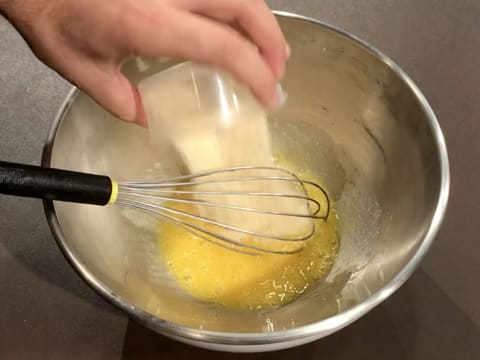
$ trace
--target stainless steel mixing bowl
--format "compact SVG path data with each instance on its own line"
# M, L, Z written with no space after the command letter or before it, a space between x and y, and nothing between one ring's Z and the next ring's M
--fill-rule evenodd
M150 231L141 231L153 225L143 218L127 217L120 209L45 202L46 213L53 233L65 255L80 275L93 289L141 323L169 337L205 348L233 351L263 351L285 348L309 342L335 332L356 320L387 298L409 278L431 245L445 212L449 190L449 171L446 147L438 122L426 99L408 76L393 62L374 48L351 35L316 20L279 12L279 20L293 51L283 85L289 96L287 105L269 118L276 153L286 154L300 169L309 169L322 178L336 204L340 220L339 234L341 242L338 258L328 277L314 289L289 305L274 310L242 313L218 308L191 298L178 289L158 262L152 281L149 259L156 251L156 240ZM150 148L147 130L118 121L101 109L84 94L74 91L68 98L55 121L44 152L43 165L109 174L120 180L145 177L155 174L170 175L175 167L175 159L167 147L161 150ZM134 82L173 63L161 60L152 64L136 61L126 65L125 71Z

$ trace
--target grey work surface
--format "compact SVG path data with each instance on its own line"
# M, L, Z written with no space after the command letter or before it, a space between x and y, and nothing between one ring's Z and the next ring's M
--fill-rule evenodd
M452 185L449 209L443 226L430 252L412 278L392 297L366 316L342 331L315 343L282 352L247 355L214 353L189 347L166 339L132 322L124 315L106 303L84 284L60 253L48 228L40 201L0 197L0 359L110 359L215 358L390 359L478 359L480 350L480 222L476 216L480 210L480 90L480 2L475 0L279 0L269 2L272 7L318 18L348 31L366 40L392 58L410 75L423 91L437 114L446 138L451 161ZM4 19L0 18L0 159L39 164L44 139L58 108L71 86L36 60L20 37Z

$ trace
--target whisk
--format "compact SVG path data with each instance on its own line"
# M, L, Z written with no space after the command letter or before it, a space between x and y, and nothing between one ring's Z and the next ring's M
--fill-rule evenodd
M232 250L254 255L261 253L291 254L302 250L303 246L292 246L288 247L274 246L270 242L284 242L292 244L303 244L315 234L315 220L326 220L330 213L330 201L327 193L319 184L302 179L292 172L282 168L263 166L241 166L215 170L164 179L134 182L116 182L107 176L0 161L0 193L18 196L96 205L109 205L114 204L138 210L157 217L168 222L205 240ZM254 222L248 221L242 224L222 222L222 217L212 216L216 210L218 215L229 211L233 219L242 219L242 214L249 214L252 219L275 217L284 223L293 219L305 219L309 221L307 226L303 226L301 233L287 235L280 231L263 232L251 226ZM320 201L311 196L312 191L324 199Z

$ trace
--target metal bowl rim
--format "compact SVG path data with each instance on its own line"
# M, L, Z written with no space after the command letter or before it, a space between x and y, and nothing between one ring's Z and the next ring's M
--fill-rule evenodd
M355 42L377 57L404 81L414 94L425 112L427 120L435 139L440 162L440 190L435 211L429 226L416 253L398 274L380 289L365 300L349 309L326 319L321 320L314 323L291 329L269 332L243 333L210 331L187 327L157 318L146 312L132 305L110 290L107 286L94 276L66 245L65 238L58 220L52 201L44 201L44 209L50 228L59 247L64 255L72 266L87 284L108 301L128 314L142 324L167 336L197 342L226 345L265 345L296 341L304 339L325 336L339 330L355 321L381 303L403 285L412 274L428 251L442 223L447 207L450 185L450 175L448 155L445 140L436 117L430 105L420 90L409 76L393 61L374 47L364 41L349 33L317 19L284 11L275 11L276 15L297 19L316 24L341 35ZM59 127L67 112L78 94L79 90L74 87L63 103L53 123L45 144L42 156L42 166L49 167L55 139Z

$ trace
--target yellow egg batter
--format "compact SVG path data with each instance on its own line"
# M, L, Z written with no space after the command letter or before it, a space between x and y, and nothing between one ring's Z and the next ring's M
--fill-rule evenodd
M317 220L315 235L308 241L301 252L290 255L264 254L253 256L232 251L213 244L168 223L161 223L159 231L159 249L161 256L171 275L182 288L198 299L236 309L261 309L279 306L291 302L318 281L326 276L333 265L339 245L336 228L337 217L333 208L327 221ZM311 194L322 206L326 206L324 198Z

